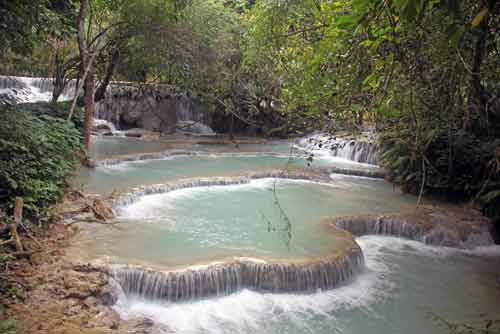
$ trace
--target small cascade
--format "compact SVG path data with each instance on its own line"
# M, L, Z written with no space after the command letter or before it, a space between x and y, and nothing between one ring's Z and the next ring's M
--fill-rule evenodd
M471 249L480 246L487 246L495 244L489 231L488 224L484 224L475 228L474 230L461 232L461 227L457 221L457 226L452 229L428 219L425 223L418 223L410 222L400 215L372 216L341 217L333 219L333 223L336 227L351 232L354 236L373 235L383 235L399 237L422 242L429 245Z
M0 104L15 104L22 103L49 102L52 98L53 86L53 79L49 78L36 78L24 77L4 76L0 76ZM74 94L76 84L76 80L71 80L59 98L60 101L70 100Z
M378 157L378 146L370 140L360 140L348 139L322 134L317 134L302 139L298 142L298 146L308 151L323 153L330 156L337 157L361 163L376 165Z
M162 272L130 267L120 267L111 269L111 275L120 285L126 295L134 295L153 300L178 301L214 296L222 296L231 294L244 288L267 292L303 292L332 289L351 278L358 271L363 267L364 259L360 248L356 245L349 249L341 256L334 256L322 260L284 263L270 263L263 261L246 259L204 266L193 267L182 270L168 271Z
M114 136L123 137L127 135L124 131L120 131L116 129L115 125L113 123L106 120L98 119L94 118L93 121L93 131L98 134L108 136Z
M414 224L410 224L401 221L393 217L381 217L362 216L358 217L347 217L337 218L335 221L335 226L350 232L355 236L372 235L386 235L399 237L421 241L424 234L422 227Z
M194 156L199 156L219 158L230 157L276 157L289 159L290 155L274 152L269 152L247 153L243 152L233 153L211 153L202 151L182 150L168 150L159 152L139 154L127 155L116 158L103 159L98 162L98 165L103 166L112 166L132 162L154 160L163 160L175 157ZM336 168L330 168L332 174L337 170L347 173L351 170ZM308 156L295 154L292 159L306 159ZM352 170L354 176L358 170ZM361 171L363 177L367 173L363 173L365 170Z
M348 141L338 141L336 145L330 145L331 154L338 157L362 163L372 164L375 165L377 161L378 146L374 144L369 142L350 140Z
M177 182L169 183L138 187L130 192L121 196L113 201L111 204L115 207L125 206L135 203L142 197L148 195L167 193L178 190L190 188L213 186L221 186L234 185L249 184L252 180L269 178L286 179L290 179L310 181L324 182L325 180L316 175L301 173L291 174L278 170L273 170L271 171L251 173L244 176L230 177L222 177L200 178L181 180Z
M93 121L94 128L98 130L105 130L113 133L117 131L115 126L113 123L106 120L98 119L94 118Z

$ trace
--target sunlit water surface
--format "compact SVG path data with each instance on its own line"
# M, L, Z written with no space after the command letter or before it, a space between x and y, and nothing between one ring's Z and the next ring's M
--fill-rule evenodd
M109 256L119 263L142 263L152 265L174 265L198 263L230 257L295 258L325 256L345 245L345 237L335 235L321 219L326 217L359 213L380 212L393 212L413 204L415 200L412 196L403 196L394 192L384 181L350 177L337 176L329 185L305 181L263 179L242 185L201 187L174 191L169 193L143 196L136 203L118 208L118 217L121 222L120 228L99 227L99 233L92 233L88 242L96 257ZM288 238L287 219L291 222L291 243Z
M500 307L500 290L494 279L500 275L499 249L488 256L481 256L425 246L420 243L387 237L368 236L357 239L365 254L366 271L338 289L310 294L276 294L262 293L246 290L226 297L214 298L181 303L158 303L132 298L122 298L116 308L123 318L146 316L165 326L165 333L298 333L325 334L329 333L356 334L368 333L377 334L449 334L449 329L440 322L432 319L433 314L453 322L474 322L483 320L483 328L487 319L498 319Z
M421 243L388 237L367 236L357 239L365 254L366 270L352 281L337 289L309 294L271 294L245 290L229 296L171 304L122 297L116 308L123 318L146 316L165 326L165 333L266 333L419 334L423 333L440 334L450 333L446 327L432 319L431 313L455 322L475 321L500 317L500 250L494 247L469 252L426 246ZM119 263L141 263L163 266L181 265L230 256L248 256L277 258L316 256L326 253L343 241L330 232L320 221L323 216L370 212L389 212L414 204L415 198L393 192L391 186L382 181L334 175L330 185L302 182L278 181L276 195L294 225L290 250L282 233L268 231L269 220L279 228L283 222L274 200L271 180L257 180L248 185L189 189L144 197L137 202L119 210L120 228L96 226L89 239L82 242L90 257L107 259ZM86 191L108 193L115 189L126 190L133 186L171 181L179 178L232 175L247 171L282 167L288 160L289 143L277 145L233 147L213 145L198 145L195 150L210 153L205 156L127 163L82 172L78 180ZM164 144L152 143L145 149L140 142L129 146L118 140L100 145L101 157L162 150ZM315 164L359 168L368 168L358 164L318 157ZM212 153L221 151L236 153L256 152L254 156L222 157ZM305 159L296 159L292 164L306 166ZM261 152L283 153L283 156L267 156Z

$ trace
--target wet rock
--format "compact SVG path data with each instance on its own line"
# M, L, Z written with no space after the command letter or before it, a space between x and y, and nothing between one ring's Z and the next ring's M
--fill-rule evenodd
M88 297L84 300L83 305L89 309L97 306L98 304L98 299L92 296L90 297Z
M215 132L207 125L202 123L190 121L179 121L176 126L177 128L177 132L180 134L191 134L207 136L211 136L215 135Z
M164 325L155 324L153 320L143 317L145 318L135 318L127 321L124 327L124 333L131 334L160 334L175 333L170 328Z
M117 312L110 308L106 307L98 306L97 308L98 312L88 321L87 328L108 328L114 330L120 329L121 320Z
M134 320L133 320L131 324L130 325L131 328L138 329L148 329L153 327L154 326L154 322L151 319L147 318L138 318Z
M141 128L151 131L156 131L167 134L175 132L176 125L177 121L201 121L206 124L210 124L210 117L209 113L203 112L201 100L174 88L165 86L158 86L138 87L132 84L112 84L108 89L105 98L96 104L96 117L102 119L110 121L120 129Z
M137 138L141 138L142 136L142 134L141 133L133 132L126 132L125 135L127 137Z
M109 306L114 305L117 301L119 297L119 293L118 293L117 289L109 284L106 285L106 286L101 289L98 298L99 296L99 302L103 305Z

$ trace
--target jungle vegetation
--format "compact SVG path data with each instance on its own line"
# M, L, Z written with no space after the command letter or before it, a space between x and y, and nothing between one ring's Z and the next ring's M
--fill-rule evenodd
M370 128L378 132L381 165L387 169L389 180L411 193L441 196L449 200L471 201L500 225L500 2L496 0L15 0L0 0L0 74L52 77L54 81L53 103L33 106L0 106L0 220L12 215L16 198L23 197L27 214L41 220L46 208L64 194L67 179L75 169L89 143L90 127L95 102L101 100L111 81L129 81L151 86L171 85L201 97L221 130L232 133L252 127L263 136L300 136L315 130L360 132ZM76 79L84 91L83 99L74 103L56 104L57 98L71 79ZM0 332L13 334L15 323L2 322ZM0 231L8 236L8 225L0 222ZM0 266L5 266L9 259L0 256ZM7 290L0 279L0 292Z
M331 131L345 129L355 132L374 127L379 133L381 153L380 163L388 169L390 180L409 192L435 194L448 198L473 200L489 215L498 219L500 202L500 3L494 0L220 0L22 0L0 2L0 70L3 74L49 76L55 79L54 102L69 79L78 78L84 89L85 121L83 125L84 146L88 144L93 103L103 98L106 88L112 80L140 82L151 85L172 85L201 96L225 131L237 131L251 125L267 136L299 135L318 129Z

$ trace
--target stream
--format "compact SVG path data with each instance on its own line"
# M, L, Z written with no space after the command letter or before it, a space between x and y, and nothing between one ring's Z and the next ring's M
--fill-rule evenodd
M355 239L364 256L364 265L359 266L348 259L349 267L335 266L333 270L340 277L332 289L310 283L320 277L315 271L294 268L307 276L300 276L307 288L294 288L275 282L270 285L248 284L249 261L266 261L266 268L277 265L287 276L291 269L283 264L287 261L303 261L335 255L335 263L353 246L345 234L329 231L322 222L323 217L355 214L396 212L415 205L416 197L398 193L384 180L333 174L326 181L261 178L221 184L206 181L176 187L163 191L136 193L132 200L115 206L119 228L101 225L92 227L81 235L75 247L84 251L81 256L85 260L103 263L117 270L116 281L122 288L115 308L122 318L148 317L158 324L164 333L377 333L384 334L451 333L437 318L441 317L452 322L472 322L498 317L500 309L500 248L493 246L465 250L425 245L419 242L387 236L364 236ZM226 145L193 144L186 149L190 153L167 157L159 157L99 164L94 170L83 169L74 180L84 191L106 195L114 191L128 193L140 186L147 190L155 184L169 183L176 184L182 179L227 177L289 166L307 168L306 156L298 150L290 160L290 142L274 142L266 144ZM94 156L102 161L124 155L148 153L176 149L161 141L147 142L128 138L94 137ZM367 171L376 167L319 153L312 162L315 167L333 166ZM292 224L291 240L285 227L287 218ZM252 264L264 281L268 274ZM212 289L214 282L220 282L222 291ZM175 283L175 300L170 296ZM227 270L216 267L228 264Z

